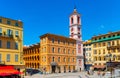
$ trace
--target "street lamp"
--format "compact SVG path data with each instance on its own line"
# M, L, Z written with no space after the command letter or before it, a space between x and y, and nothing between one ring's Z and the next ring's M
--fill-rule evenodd
M110 53L109 52L106 56L106 58L109 58L109 67L111 67L111 71L110 69L111 74L111 78L112 78L112 68L111 64L112 60L111 62L112 58L112 54Z
M109 52L106 56L106 58L109 58L109 67L111 67L111 71L110 69L111 74L111 78L112 78L112 69L111 64L112 54L110 53Z

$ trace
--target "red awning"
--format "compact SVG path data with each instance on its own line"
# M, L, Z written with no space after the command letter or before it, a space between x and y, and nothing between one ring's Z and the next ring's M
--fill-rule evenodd
M13 67L9 66L0 66L0 76L6 76L16 74L23 74L19 71L14 69Z
M0 73L0 76L8 76L12 74L3 73Z

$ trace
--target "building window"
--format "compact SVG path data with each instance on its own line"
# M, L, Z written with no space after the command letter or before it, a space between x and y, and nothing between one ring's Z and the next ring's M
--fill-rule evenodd
M56 61L54 59L56 58L52 57L52 62Z
M108 36L109 39L111 36Z
M112 45L114 45L114 41L112 41Z
M19 26L18 21L17 23L16 21L15 26Z
M75 29L71 28L71 32Z
M0 36L2 36L2 28L0 28Z
M15 49L18 49L18 44L19 43L15 42Z
M103 54L105 54L105 49L103 49Z
M2 60L2 54L0 54L0 63Z
M101 61L101 57L99 57L99 61Z
M74 42L72 44L74 47Z
M0 19L0 23L2 23L2 19Z
M80 38L80 36L77 37Z
M120 34L117 34L117 36L120 36Z
M91 51L91 48L89 48L89 51Z
M74 63L74 59L73 57L73 61Z
M70 58L68 58L68 62L70 62Z
M53 46L52 48L52 52L54 53L54 49L55 50Z
M7 19L7 24L10 25L12 23L8 20Z
M60 62L60 57L58 57L58 62Z
M120 44L118 39L117 41L117 45L119 45Z
M68 42L68 46L70 43L71 42Z
M46 56L44 56L43 59L44 62L46 62Z
M103 58L105 59L103 59L105 62L106 58L105 55Z
M88 53L85 53L85 56L88 56Z
M72 54L74 54L74 50L72 50Z
M108 45L108 46L109 48L111 44L110 43L109 41L107 45Z
M91 56L91 53L89 53L89 56Z
M65 45L65 41L63 41L64 46Z
M54 43L54 39L52 39L52 43Z
M94 54L97 54L97 50L94 50Z
M104 40L106 37L103 37Z
M2 46L2 40L0 40L0 49Z
M115 35L112 36L115 37Z
M66 53L64 48L63 51L64 55Z
M96 44L94 44L94 47L96 47Z
M73 24L73 16L71 19L71 24Z
M120 56L118 56L118 60L120 60Z
M10 49L10 41L7 41L7 49Z
M18 62L18 54L15 54L15 62Z
M7 54L7 56L6 61L9 62L10 62L10 54Z
M77 20L78 25L80 22L80 17L78 15Z
M63 61L66 62L66 58L64 57Z
M80 31L80 27L78 27L78 31Z
M13 31L9 29L7 29L7 36L11 37L12 35L13 37Z
M43 52L46 52L46 47L44 47Z
M17 31L15 31L15 36L18 37L19 36L19 32Z
M58 48L58 53L60 53L60 48Z
M44 37L43 42L46 42L46 39Z
M98 43L98 47L101 47L101 43Z
M97 57L94 57L94 60L97 61Z
M58 44L60 44L60 40L58 38Z
M101 54L101 50L99 50L99 54Z
M68 54L70 54L70 50L68 48Z

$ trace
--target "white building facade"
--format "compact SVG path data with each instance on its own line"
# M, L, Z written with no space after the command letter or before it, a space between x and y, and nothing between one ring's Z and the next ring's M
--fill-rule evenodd
M72 14L71 14L69 18L70 22L69 23L70 27L69 28L69 32L70 38L76 39L77 40L76 43L77 43L76 46L76 57L77 55L76 64L76 70L79 71L84 70L84 63L83 50L82 38L81 27L81 19L80 15L77 11L75 7L74 10Z

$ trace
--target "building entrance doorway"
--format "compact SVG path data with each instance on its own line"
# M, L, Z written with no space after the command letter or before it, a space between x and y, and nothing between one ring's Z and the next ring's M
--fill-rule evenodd
M64 65L64 74L66 71L66 67Z
M58 70L60 74L61 72L60 67L58 67Z
M52 66L52 73L55 73L56 67L57 66Z

